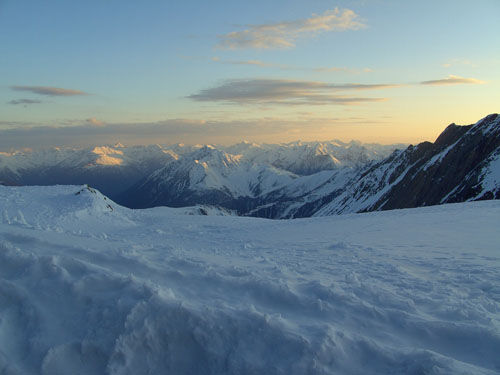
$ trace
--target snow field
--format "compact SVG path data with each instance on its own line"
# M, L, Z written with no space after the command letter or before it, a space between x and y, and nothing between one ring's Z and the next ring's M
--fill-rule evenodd
M500 372L500 268L499 201L477 202L365 214L282 221L235 217L187 216L182 211L163 208L133 211L119 206L97 192L78 186L8 188L0 186L0 374L264 374L494 374Z

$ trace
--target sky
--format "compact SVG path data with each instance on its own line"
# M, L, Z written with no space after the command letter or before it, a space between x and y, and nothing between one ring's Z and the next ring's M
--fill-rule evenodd
M203 1L199 0L167 1L92 0L80 1L54 0L0 0L0 150L54 146L104 144L197 143L232 144L243 140L268 143L338 139L389 144L433 141L449 123L470 124L491 113L498 113L500 104L500 0L429 0L413 1L389 0L303 0Z

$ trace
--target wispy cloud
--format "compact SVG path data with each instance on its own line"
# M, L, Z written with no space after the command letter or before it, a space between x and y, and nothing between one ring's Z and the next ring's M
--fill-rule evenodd
M484 84L485 82L481 80L473 78L466 78L458 76L452 75L450 75L446 78L436 80L422 81L421 84L424 85L435 85L437 86L442 85L446 85L469 84Z
M38 104L43 102L39 100L29 99L18 99L7 102L7 104L16 105L22 105L26 106L32 104Z
M342 84L331 84L322 82L289 80L271 79L244 79L240 80L229 80L216 87L202 90L199 92L188 97L193 100L204 102L223 102L237 104L263 104L267 105L272 104L294 105L307 104L319 105L334 104L357 104L365 102L372 102L385 100L385 98L361 97L356 97L341 95L337 92L348 91L373 90L397 87L400 85L388 84L360 84L356 83Z
M367 67L363 68L358 68L338 67L334 66L328 67L319 67L315 68L307 67L302 67L293 65L270 62L255 59L243 60L224 60L216 56L211 58L211 61L218 63L227 64L258 67L267 68L273 68L283 70L289 70L310 71L324 73L337 72L341 72L351 74L357 74L373 72L373 69Z
M320 67L312 69L316 72L326 72L324 73L333 72L342 72L352 74L356 74L373 72L373 69L369 68L358 69L354 68L342 67L337 67L333 66L335 67Z
M452 59L445 63L441 64L443 67L448 68L454 66L461 66L478 67L478 65L469 60L465 59Z
M313 14L310 18L266 24L256 25L250 25L247 29L239 31L235 31L219 36L219 42L216 47L227 49L243 49L247 48L262 49L278 49L294 47L297 39L304 36L316 35L323 32L332 31L358 30L366 26L361 22L358 15L353 10L336 8L332 10L328 10L321 14Z
M315 68L314 71L319 72L351 72L351 69L344 67L321 67L319 68Z
M247 65L265 67L273 67L278 66L277 64L269 63L264 62L259 60L246 60L244 61L224 61L224 63L226 63L236 65Z
M215 143L222 144L235 143L245 139L258 142L303 140L318 140L330 137L352 139L352 124L374 124L373 118L363 119L357 118L319 117L309 114L294 119L274 117L268 117L244 120L225 120L171 119L155 122L103 124L101 127L90 124L86 121L80 121L80 125L72 126L31 126L27 123L22 126L18 123L14 128L0 130L0 151L18 150L24 148L31 148L36 149L57 146L90 146L110 144L121 142L125 144L190 143Z
M284 70L305 70L305 69L298 67L284 64L280 64L271 62L267 62L259 60L222 60L218 58L212 58L212 61L217 62L224 64L238 65L247 66L251 66L265 68L274 68Z
M87 119L86 118L86 123L90 125L97 126L103 126L105 123L103 121L96 119L98 118L92 117Z
M51 96L68 96L89 95L84 92L79 90L60 88L55 87L39 86L11 86L11 89L15 91L25 91L40 95Z
M7 129L13 128L30 127L31 127L37 124L33 122L21 121L10 121L0 120L0 131Z

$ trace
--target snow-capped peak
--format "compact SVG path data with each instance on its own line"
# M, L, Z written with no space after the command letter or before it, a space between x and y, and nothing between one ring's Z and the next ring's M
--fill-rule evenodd
M96 164L101 165L123 165L123 159L116 156L123 156L123 151L108 147L104 146L99 147L95 147L91 152L99 156L98 157L95 162Z

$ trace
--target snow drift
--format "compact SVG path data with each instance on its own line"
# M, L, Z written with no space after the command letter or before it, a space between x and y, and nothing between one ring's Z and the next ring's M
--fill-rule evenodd
M175 209L161 208L134 211L118 206L95 190L80 186L32 187L0 187L0 374L303 374L494 374L500 372L500 263L498 225L500 217L500 201L488 201L343 216L281 221L225 216L192 216Z

